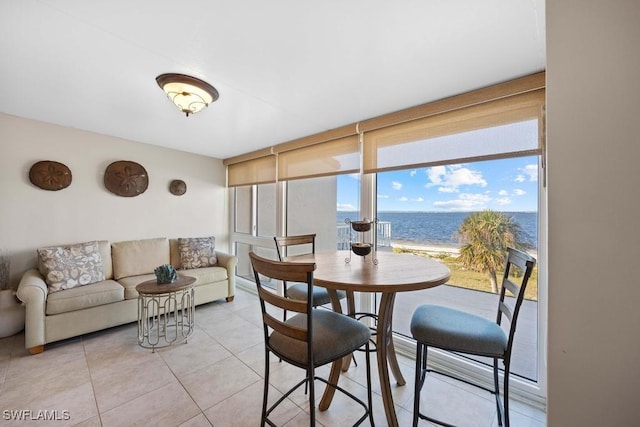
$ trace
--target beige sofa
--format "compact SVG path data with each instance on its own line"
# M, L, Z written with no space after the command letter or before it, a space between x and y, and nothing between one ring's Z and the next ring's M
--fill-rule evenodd
M155 279L154 268L164 264L172 264L180 275L195 277L194 290L196 305L224 298L229 302L233 300L235 292L235 271L237 257L215 250L217 262L214 266L187 269L183 269L177 239L157 238L113 243L106 241L97 242L104 272L104 280L85 285L52 292L39 269L31 269L25 272L18 287L17 296L26 305L25 334L25 345L31 354L42 353L45 344L119 325L137 321L137 285L145 281Z

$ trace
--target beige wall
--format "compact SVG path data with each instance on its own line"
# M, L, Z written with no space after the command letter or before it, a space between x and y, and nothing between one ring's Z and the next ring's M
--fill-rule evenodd
M547 0L547 90L549 230L549 333L548 360L548 425L552 427L579 426L628 426L640 424L640 282L638 272L638 257L640 242L640 2L633 0L608 2L596 0L579 1Z
M116 241L157 237L185 237L213 235L217 238L217 247L228 252L228 222L224 168L220 160L97 134L7 115L0 113L0 248L12 253L12 281L16 282L23 271L36 263L35 249L40 246L73 243L97 239ZM105 169L112 161L129 160L142 164L149 174L149 186L146 192L136 197L118 197L104 188L103 179ZM39 160L51 160L63 163L72 171L73 181L68 188L58 191L45 191L31 184L28 177L30 167ZM174 196L167 190L172 179L181 179L187 183L187 192L182 196Z

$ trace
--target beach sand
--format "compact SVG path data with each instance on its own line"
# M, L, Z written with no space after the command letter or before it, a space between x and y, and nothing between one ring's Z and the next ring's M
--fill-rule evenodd
M399 241L392 241L390 247L404 250L417 251L423 251L430 255L435 255L445 253L448 255L456 257L458 256L460 251L459 247L452 245L424 244L416 244L415 242Z
M429 243L419 244L415 242L405 241L391 241L391 249L395 248L403 250L414 251L420 251L425 252L429 255L436 255L444 253L452 257L457 257L460 253L460 247L454 245L440 244L435 244ZM537 250L533 249L527 249L526 252L535 258L537 258Z

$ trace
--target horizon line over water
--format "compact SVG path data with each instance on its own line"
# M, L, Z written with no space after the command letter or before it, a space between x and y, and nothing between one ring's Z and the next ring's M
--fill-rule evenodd
M479 211L455 212L429 211L378 211L378 221L391 223L391 241L404 242L419 245L435 245L460 246L455 233L463 221L468 215ZM523 243L532 248L537 249L538 223L538 212L521 212L501 211L502 213L512 216L521 229ZM344 223L345 219L359 220L359 211L337 211L337 218L338 224Z

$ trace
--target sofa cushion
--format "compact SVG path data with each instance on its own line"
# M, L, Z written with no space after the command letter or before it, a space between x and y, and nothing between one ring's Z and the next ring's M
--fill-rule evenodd
M45 279L51 293L86 285L101 281L105 279L102 256L99 249L98 242L92 241L73 245L46 247L37 249L38 257L38 269Z
M109 279L113 279L113 271L111 255L111 245L109 241L105 240L97 241L99 250L102 258L104 275L105 280Z
M192 238L178 238L178 248L181 264L181 269L190 269L214 266L217 264L217 260L215 250L215 237L211 236L212 237Z
M170 249L170 262L171 264L176 270L181 269L181 263L179 251L178 246L178 239L176 238L171 238L173 239L169 239Z
M212 267L207 267L194 269L182 270L178 274L182 276L187 276L194 277L196 280L193 287L197 287L204 284L208 284L221 281L228 279L227 269L223 267L217 266Z
M114 278L118 280L124 277L141 275L153 273L155 268L164 264L168 264L170 260L169 251L169 243L167 238L156 238L130 241L112 243L111 248Z
M155 274L146 274L144 275L134 276L130 276L123 278L119 279L118 282L124 289L124 298L128 300L129 299L134 299L138 297L138 293L136 290L136 286L146 281L152 280L156 280Z
M124 287L112 280L105 280L90 285L68 289L60 292L56 292L48 295L47 299L46 310L46 315L54 315L121 301L124 299Z

